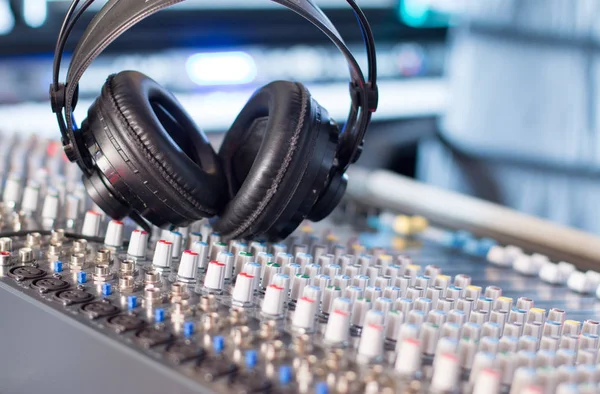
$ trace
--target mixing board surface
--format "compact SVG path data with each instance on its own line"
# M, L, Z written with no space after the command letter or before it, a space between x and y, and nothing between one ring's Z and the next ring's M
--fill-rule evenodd
M2 349L20 349L19 355L2 353L0 365L12 365L26 354L45 354L31 359L27 369L39 377L55 376L54 365L41 366L59 348L61 365L68 365L71 381L57 386L49 385L47 392L81 392L76 376L93 383L103 367L95 364L116 362L115 354L128 354L102 386L89 385L84 392L118 392L133 385L146 392L153 392L168 381L171 392L244 393L258 392L355 393L437 392L496 393L551 393L598 392L600 371L597 367L600 326L600 305L596 297L600 274L594 271L581 272L567 262L552 262L547 256L468 233L435 227L423 217L358 211L351 200L323 223L307 223L286 240L274 245L255 240L222 240L206 220L172 231L154 228L150 235L129 221L110 220L92 206L76 181L57 183L51 172L36 171L34 180L21 173L8 176L4 186L0 246L0 311L3 315ZM26 384L36 381L32 376L17 383L14 370L0 367L0 392L29 391ZM55 332L62 343L57 347L49 333L55 320L69 325ZM86 346L95 341L103 344L96 351ZM68 346L81 338L81 347ZM37 339L29 336L33 326Z

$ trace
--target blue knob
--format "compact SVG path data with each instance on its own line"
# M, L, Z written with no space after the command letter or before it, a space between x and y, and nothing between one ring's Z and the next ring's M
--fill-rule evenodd
M165 310L161 308L159 308L155 310L155 315L154 315L156 324L157 323L160 323L164 321L165 317Z
M465 242L462 247L463 251L468 254L477 256L478 254L479 256L479 242L477 239L473 238L468 238Z
M252 368L257 364L258 356L256 350L248 350L245 354L245 361L246 365L248 368Z
M87 282L87 273L83 271L81 271L77 273L77 281L79 284L83 284Z
M63 271L63 263L60 261L55 261L54 264L54 272L59 273Z
M279 380L281 385L286 385L290 383L292 379L292 369L289 365L284 365L280 367L279 372Z
M194 332L194 327L195 327L193 322L185 322L183 327L184 335L186 338L190 338L193 334Z
M137 307L137 297L132 295L130 296L128 296L127 301L128 309L131 310Z
M444 240L443 241L444 244L449 247L459 249L463 247L468 240L473 238L472 233L462 230L454 232L448 231Z
M328 391L328 386L326 382L319 382L318 384L317 382L315 393L318 394L328 394L329 390Z
M111 294L112 293L111 284L109 283L103 283L101 288L102 294L103 296L107 296Z
M216 353L220 353L224 348L224 337L222 336L215 336L213 340L213 347Z
M487 256L488 253L490 249L494 246L498 244L494 239L488 238L481 238L479 242L478 249L478 253L482 256Z

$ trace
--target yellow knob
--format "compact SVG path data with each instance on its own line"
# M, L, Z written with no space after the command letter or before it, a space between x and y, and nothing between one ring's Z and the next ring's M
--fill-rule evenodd
M412 235L417 234L423 232L427 228L429 224L426 218L419 216L414 216L410 217L405 215L400 215L395 218L393 225L393 228L396 233L403 235Z
M411 226L413 233L420 233L424 231L429 225L428 220L425 218L421 216L413 216L411 219Z
M402 215L400 215L395 218L393 225L393 229L395 232L399 234L406 235L410 234L411 226L411 220L408 216Z

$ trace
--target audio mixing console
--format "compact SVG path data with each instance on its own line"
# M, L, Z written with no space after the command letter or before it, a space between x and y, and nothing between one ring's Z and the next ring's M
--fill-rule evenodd
M306 223L284 242L271 244L256 240L222 240L206 219L183 229L144 231L128 220L115 222L94 208L73 174L55 151L56 143L30 140L7 151L1 160L5 168L0 245L0 393L116 393L135 392L158 393L426 393L594 393L600 391L598 363L600 304L596 296L600 274L525 248L503 244L480 235L437 226L420 216L403 216L348 201L323 223Z

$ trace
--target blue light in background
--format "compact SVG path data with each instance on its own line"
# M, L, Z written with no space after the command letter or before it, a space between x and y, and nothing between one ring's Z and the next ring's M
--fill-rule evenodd
M451 24L450 18L452 14L461 8L463 0L400 0L399 12L401 21L407 25L413 27L445 27Z
M187 59L186 68L189 78L195 83L199 85L230 85L245 84L253 81L257 74L256 64L253 58L246 52L234 52L199 53L191 56Z
M401 15L406 23L410 26L416 27L423 26L427 22L429 15L430 10L429 6L426 2L419 0L405 0L401 2Z

